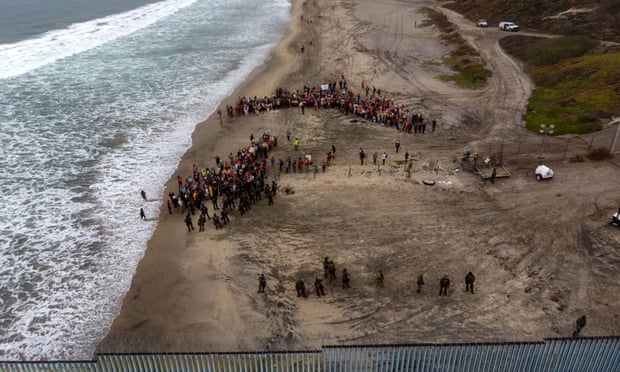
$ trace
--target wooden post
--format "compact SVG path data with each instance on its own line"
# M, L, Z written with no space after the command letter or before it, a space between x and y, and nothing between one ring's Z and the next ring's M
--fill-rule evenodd
M591 141L588 148L587 154L591 154L590 153L592 146L594 138L594 135L592 135Z
M502 141L500 152L500 156L499 163L500 167L503 163L503 155L504 141Z
M615 152L615 147L617 143L618 138L620 134L620 124L616 124L617 126L616 134L615 135L611 146L610 153L613 155Z
M567 138L565 150L563 160L563 162L566 162L566 158L569 145L569 142L570 138Z
M348 178L351 178L351 164L349 167L349 171Z

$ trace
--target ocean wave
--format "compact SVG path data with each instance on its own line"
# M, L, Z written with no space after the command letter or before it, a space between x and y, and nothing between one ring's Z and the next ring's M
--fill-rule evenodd
M177 166L181 156L191 144L191 134L196 124L215 111L216 107L265 60L285 27L288 12L280 0L249 4L247 0L203 0L142 31L7 81L0 94L0 184L7 192L0 196L0 268L0 320L4 333L0 333L0 360L89 359L96 345L106 334L131 283L132 276L156 224L166 182ZM141 221L138 212L142 206L149 221ZM141 188L146 191L150 201L144 202L140 196Z
M37 38L21 41L16 43L0 45L0 80L21 75L64 58L87 51L124 36L126 36L153 24L160 20L173 14L179 10L193 4L199 0L167 0L147 5L130 11L84 22L73 24L64 29L50 31Z

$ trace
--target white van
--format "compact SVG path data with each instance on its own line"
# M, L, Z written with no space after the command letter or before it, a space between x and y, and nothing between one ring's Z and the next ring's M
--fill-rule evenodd
M504 21L499 23L499 28L500 30L514 32L519 31L519 26L512 22Z

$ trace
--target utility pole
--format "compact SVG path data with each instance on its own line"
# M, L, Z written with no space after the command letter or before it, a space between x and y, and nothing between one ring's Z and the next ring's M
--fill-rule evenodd
M620 124L616 124L617 128L615 136L611 146L610 153L613 154L615 153L615 147L617 143L618 138L620 134Z
M543 138L541 146L540 154L539 158L541 162L544 158L544 154L543 156L544 151L544 147L546 138L549 133L549 135L553 134L555 127L554 125L549 125L541 124L539 129L539 133L543 134Z

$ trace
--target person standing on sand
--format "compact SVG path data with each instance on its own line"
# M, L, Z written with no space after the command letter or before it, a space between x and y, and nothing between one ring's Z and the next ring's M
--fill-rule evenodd
M474 293L474 286L475 278L474 274L470 271L471 272L468 272L465 278L466 287L466 291L470 291L473 295Z
M377 163L377 159L378 155L376 151L375 152L374 151L372 155L373 161L373 165L376 165Z
M422 289L422 286L425 284L423 278L423 274L420 274L417 278L417 279L416 283L417 287L416 293L420 293Z
M223 208L222 212L221 210L221 218L222 218L221 222L224 224L228 224L230 221L229 217L228 216L228 210L226 208Z
M335 145L332 145L332 159L335 159L336 149Z
M306 297L306 290L304 281L302 279L298 279L296 283L296 287L297 297L302 297L300 296Z
M202 205L201 206L201 214L206 215L206 217L210 220L211 218L208 211L208 207L204 204Z
M294 140L294 150L297 151L299 146L299 141L297 137Z
M218 215L214 213L212 220L213 220L214 226L217 231L217 229L221 229L223 228L222 224Z
M388 156L386 152L383 152L382 157L382 164L385 165L386 159L387 161Z
M450 284L450 280L448 276L449 275L444 275L444 276L440 281L440 290L439 295L441 296L442 294L447 296L447 292Z
M199 230L199 232L201 232L205 231L205 226L206 218L204 214L201 214L198 220Z
M350 277L346 269L347 268L343 269L342 278L342 283L343 289L345 289L349 288Z
M359 152L360 162L363 167L364 164L365 153L362 147L360 147Z
M397 139L395 143L396 154L397 152L398 154L401 145L400 142L401 141Z
M142 220L146 220L146 216L144 211L143 208L140 208L140 217Z
M575 330L572 335L574 337L580 336L579 335L579 334L582 328L584 328L587 322L587 320L586 315L583 315L577 319L576 322L576 326Z
M324 259L323 263L324 273L324 277L327 278L329 274L329 262L330 262L328 257L327 255Z
M192 221L190 212L189 214L188 212L185 218L185 222L188 229L188 232L190 232L194 230L194 227Z
M325 296L324 287L321 280L317 277L314 284L315 286L316 292L318 297L321 297L321 295Z
M148 201L146 194L144 190L141 190L141 194L142 198L146 201Z
M258 293L265 293L266 281L264 274L260 274L259 277L259 282Z

